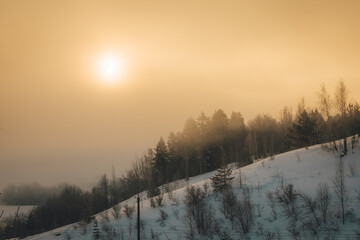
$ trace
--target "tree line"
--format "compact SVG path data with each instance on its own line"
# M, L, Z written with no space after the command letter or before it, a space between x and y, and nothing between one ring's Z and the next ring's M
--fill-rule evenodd
M216 110L211 117L202 112L197 118L190 117L185 123L182 131L170 133L167 139L160 138L155 147L148 150L133 162L131 168L120 178L116 177L113 169L111 178L103 175L96 186L90 191L84 191L77 187L68 185L63 190L60 195L49 197L46 202L33 209L28 216L23 219L19 216L7 221L6 225L0 225L0 237L26 236L84 219L90 221L92 215L128 198L140 191L148 190L148 196L157 195L159 186L180 179L184 179L220 168L223 164L235 163L240 167L251 163L256 160L294 149L327 142L332 142L331 149L346 154L351 147L347 145L347 138L360 133L360 106L357 102L350 103L347 89L343 81L339 81L333 97L331 97L323 83L318 93L319 104L317 108L306 107L304 99L301 100L294 114L291 108L285 106L281 111L279 118L264 114L260 114L246 123L240 112L232 112L229 118L221 109ZM335 143L335 139L344 139L341 150ZM19 235L14 235L15 231Z
M42 204L46 201L49 196L59 195L66 186L66 184L62 184L58 186L54 187L44 187L37 183L33 183L31 184L26 184L18 185L10 184L6 186L3 190L1 196L0 194L0 199L1 203L8 205L38 205Z

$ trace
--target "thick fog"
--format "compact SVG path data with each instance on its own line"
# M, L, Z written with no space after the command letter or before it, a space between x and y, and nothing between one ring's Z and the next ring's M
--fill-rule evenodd
M341 78L345 81L353 96L360 97L360 28L359 1L340 2L312 1L291 2L237 1L206 1L188 2L159 1L155 3L147 1L124 3L120 1L38 1L0 1L0 189L10 183L27 183L38 182L44 185L53 185L68 181L87 189L105 172L110 173L113 165L119 177L135 158L148 148L154 146L160 137L166 138L170 132L182 130L185 120L191 116L198 116L202 111L209 115L221 107L228 115L233 111L241 112L247 121L260 113L267 113L276 117L284 104L294 109L301 98L305 97L306 103L316 107L319 87L322 82L331 90ZM97 75L94 64L103 53L118 55L125 63L125 73L116 85L105 84Z

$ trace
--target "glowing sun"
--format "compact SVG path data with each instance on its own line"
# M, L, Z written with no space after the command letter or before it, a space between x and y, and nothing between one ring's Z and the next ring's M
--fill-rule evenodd
M111 55L106 55L99 58L97 64L97 69L99 81L100 81L107 84L113 84L118 83L122 81L125 73L125 67L124 63L119 57Z

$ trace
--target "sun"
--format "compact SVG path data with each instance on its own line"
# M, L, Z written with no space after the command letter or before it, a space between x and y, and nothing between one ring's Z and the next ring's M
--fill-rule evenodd
M98 60L96 66L97 64L97 73L99 81L106 84L115 84L120 82L123 81L124 76L125 72L125 65L123 61L120 57L114 55L108 54L107 55L101 56Z

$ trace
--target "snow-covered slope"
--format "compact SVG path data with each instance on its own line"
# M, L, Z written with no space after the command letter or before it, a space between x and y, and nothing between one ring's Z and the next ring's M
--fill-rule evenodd
M316 193L319 183L326 183L330 186L331 200L330 207L332 212L331 219L327 224L323 224L317 229L316 236L320 239L326 239L326 237L335 237L335 239L356 239L356 231L360 232L359 220L360 216L360 203L357 190L360 190L360 151L359 146L343 158L345 170L345 182L348 192L347 207L348 213L345 225L341 225L341 220L336 212L339 208L339 203L334 192L334 186L333 181L337 164L340 158L337 154L325 150L319 145L300 149L277 155L271 158L266 158L240 169L232 165L232 174L235 178L232 182L232 187L235 194L240 198L245 187L250 189L251 200L253 204L255 217L249 233L245 236L251 239L293 239L297 230L301 239L313 238L315 233L304 227L306 209L301 206L305 205L299 197L296 202L299 215L293 233L289 229L291 219L286 216L281 204L276 198L275 202L276 220L273 214L267 194L292 182L296 193L305 193L315 199ZM141 203L142 239L187 239L191 228L185 219L186 209L184 202L186 194L186 186L191 185L203 188L204 184L208 184L210 192L212 190L210 177L217 173L215 171L209 173L190 178L189 181L178 181L169 185L177 189L172 192L172 200L170 200L168 194L164 194L163 206L152 208L150 204L150 200L145 198L146 194L141 192L142 199ZM112 211L114 210L110 209L96 215L97 227L92 223L82 226L75 224L66 226L41 234L29 237L26 239L93 239L94 232L98 229L102 238L107 239L137 239L136 218L136 211L130 220L122 213L121 219L114 219ZM207 200L215 214L216 227L220 230L219 234L211 234L214 239L237 239L242 235L238 227L233 228L230 220L225 218L221 210L221 194L209 193ZM136 206L136 196L125 201L119 205ZM167 218L161 224L160 217L160 210L167 213ZM240 187L240 177L242 178L243 188ZM201 239L211 239L210 235ZM349 171L351 166L354 171Z

